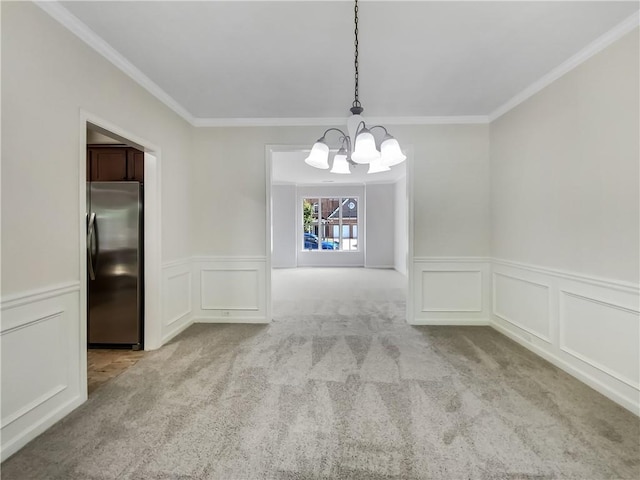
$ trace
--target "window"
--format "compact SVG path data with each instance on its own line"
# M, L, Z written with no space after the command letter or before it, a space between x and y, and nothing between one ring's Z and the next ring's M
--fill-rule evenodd
M353 197L328 197L326 198L303 198L302 203L303 239L302 250L348 251L358 251L357 239L358 227L358 199Z

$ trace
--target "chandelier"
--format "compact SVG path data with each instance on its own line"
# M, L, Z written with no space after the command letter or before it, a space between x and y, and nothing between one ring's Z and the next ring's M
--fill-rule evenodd
M347 133L337 128L330 128L325 131L321 138L316 141L305 161L310 166L321 169L329 169L329 156L330 148L326 138L327 134L334 132L339 136L338 140L340 147L333 160L333 164L330 172L338 174L351 174L351 168L359 164L369 164L368 174L389 171L391 167L404 161L406 157L401 151L398 141L390 135L385 127L377 125L368 128L361 114L364 110L358 98L359 79L358 62L358 0L355 0L354 13L355 53L354 57L355 79L354 100L350 109L352 114L347 120ZM384 133L378 144L372 132L380 129Z

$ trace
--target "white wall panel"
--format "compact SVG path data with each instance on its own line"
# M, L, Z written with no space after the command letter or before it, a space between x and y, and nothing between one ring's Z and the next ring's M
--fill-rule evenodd
M501 273L493 273L493 314L550 343L550 326L549 287L532 281Z
M9 392L2 397L2 428L69 386L65 367L66 353L60 346L64 341L64 311L56 311L42 317L33 319L19 326L3 331L1 337L3 363L19 363L24 370L9 369L3 373L3 381L12 386ZM25 371L38 373L35 375L24 376Z
M259 310L258 295L259 278L257 269L221 268L211 269L201 269L201 309L206 310Z
M264 323L269 321L267 292L266 257L199 257L194 259L194 279L197 284L194 288L194 303L196 307L194 311L194 322L250 323Z
M460 271L428 270L422 270L422 312L480 312L482 308L482 278L480 270Z
M192 263L189 259L183 261L171 263L163 266L162 297L162 316L163 320L162 325L162 340L163 344L172 338L193 323L192 316L193 310L192 306L193 300L193 289L192 285L193 281Z
M417 324L483 325L488 323L490 312L490 283L489 272L490 268L489 259L469 257L435 257L431 258L417 257L414 261L413 271L414 281L412 300L413 306L413 316L412 323Z
M78 312L79 296L79 284L62 288L58 287L29 294L19 297L5 298L2 303L2 329L0 336L2 375L1 424L2 452L1 456L3 460L48 428L84 401L87 396L86 390L80 390L86 383L86 372L78 373L87 350L79 347L80 325Z
M627 308L594 298L590 298L565 291L560 291L560 348L565 352L605 372L613 377L638 389L640 374L640 353L639 349L640 327L638 311Z

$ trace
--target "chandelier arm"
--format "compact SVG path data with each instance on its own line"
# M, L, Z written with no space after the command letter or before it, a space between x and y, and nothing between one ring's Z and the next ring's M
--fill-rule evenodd
M339 132L342 136L348 138L347 134L346 134L341 130L337 128L332 127L332 128L327 129L324 133L322 137L323 139L329 132L334 131Z
M364 120L361 120L356 128L356 130L353 141L355 142L355 140L359 134L360 133L365 129L367 128Z
M369 127L369 129L370 131L376 128L380 128L384 130L386 136L387 134L388 136L388 132L387 130L384 126L380 125L374 125L376 126Z

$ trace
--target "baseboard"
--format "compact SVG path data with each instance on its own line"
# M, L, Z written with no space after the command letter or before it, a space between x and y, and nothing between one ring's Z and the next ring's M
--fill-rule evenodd
M214 317L201 317L193 319L193 323L230 324L269 324L270 320L265 317L228 317L216 316Z
M428 325L435 326L486 326L490 325L489 319L484 319L466 318L463 317L459 318L444 318L440 319L436 318L423 319L414 319L408 324L416 326L424 326Z
M194 324L193 318L188 317L182 322L181 322L162 338L162 345L166 344L189 327Z
M81 405L86 401L86 395L78 395L44 417L38 422L34 424L22 432L12 440L2 447L0 454L0 461L3 462L30 442L69 414Z
M608 398L622 406L636 415L640 417L640 405L637 400L635 402L627 397L621 395L613 389L553 354L538 346L525 340L524 338L494 322L490 322L490 326L497 331L561 369L584 383Z

